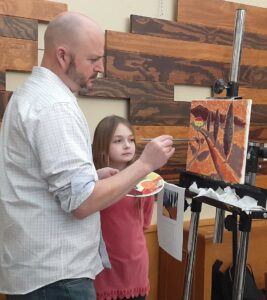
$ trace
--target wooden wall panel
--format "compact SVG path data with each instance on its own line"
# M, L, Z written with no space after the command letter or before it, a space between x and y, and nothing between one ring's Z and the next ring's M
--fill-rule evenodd
M141 54L142 53L155 56L161 56L175 58L181 58L190 59L194 58L204 60L219 61L229 63L231 60L231 47L227 46L216 45L192 42L193 41L186 41L163 38L151 36L147 36L136 34L118 32L112 31L108 31L106 41L108 50L116 50Z
M147 246L149 257L149 271L150 291L148 297L145 298L148 300L157 300L158 288L158 274L159 272L158 267L159 253L159 249L156 225L150 225L149 229L145 231L145 235Z
M130 99L131 97L138 96L148 99L163 98L173 100L174 96L174 90L173 85L166 84L165 82L141 81L132 81L113 79L101 78L94 81L93 89L89 93L86 91L81 91L79 94L82 96L98 97L124 99Z
M133 126L136 142L138 143L142 143L142 138L153 138L163 134L171 135L175 138L185 139L188 138L188 126L150 126L152 125L144 126L135 125Z
M131 33L134 33L173 39L186 41L223 45L232 46L233 42L233 30L221 28L216 26L212 27L205 24L203 25L193 24L193 22L186 23L181 21L177 22L135 15L131 15ZM265 34L258 34L254 32L248 32L244 35L243 46L245 48L251 48L256 49L267 50L267 36L265 30Z
M5 74L5 70L0 70L0 91L3 90L5 90L5 76L6 78Z
M249 139L250 140L252 140L266 142L267 138L267 128L264 126L259 124L259 125L250 126Z
M213 44L171 39L138 34L116 32L112 31L108 31L106 40L108 50L116 50L141 54L142 53L157 56L172 57L173 59L177 58L181 58L193 60L198 60L213 61L225 63L231 63L232 59L232 46ZM267 51L248 48L244 48L242 51L242 61L245 65L265 67L267 64Z
M0 14L0 36L14 38L23 39L27 39L37 41L38 37L38 24L37 20L26 19L24 18L5 16L1 16Z
M1 91L0 92L0 122L2 121L3 115L7 104L12 94L11 92Z
M234 30L235 21L234 23L235 17L236 9L241 8L245 9L247 11L246 18L246 31L251 32L262 34L266 34L267 23L266 14L266 9L247 5L230 2L222 0L203 0L199 6L199 0L178 0L177 17L177 21L191 23L200 25L216 27L229 29Z
M12 38L0 37L0 54L1 52L0 61L0 69L12 70L21 71L31 71L33 66L33 65L37 65L37 43L36 41L17 39Z
M172 39L151 36L147 35L127 33L122 32L108 31L106 40L108 49L137 53L141 54L142 53L166 57L179 58L211 61L226 63L231 63L232 59L232 46L213 44ZM266 57L267 59L267 51L248 48L244 48L242 51L242 61L247 65L256 65L262 67L267 67Z
M230 65L221 63L199 60L188 60L181 58L175 58L160 56L155 56L143 54L132 53L117 51L113 51L109 50L107 54L107 69L106 74L107 78L128 80L129 81L156 81L165 82L169 84L182 84L204 86L212 86L217 78L222 78L224 79L228 77ZM253 77L253 72L249 74Z
M189 126L190 102L176 101L169 101L168 99L154 100L145 100L141 98L136 99L132 98L130 101L130 121L135 125L165 125L169 126L172 125Z
M44 0L5 0L0 0L0 15L15 16L42 21L49 21L58 14L62 12L67 11L67 4Z

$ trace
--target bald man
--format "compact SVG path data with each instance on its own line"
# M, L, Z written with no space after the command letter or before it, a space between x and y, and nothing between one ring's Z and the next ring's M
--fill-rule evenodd
M166 135L157 137L147 144L139 159L125 170L121 171L107 168L96 171L92 160L90 135L85 118L78 105L74 93L82 89L90 90L97 75L103 72L104 46L104 33L94 21L83 15L69 12L60 15L50 22L45 33L45 47L44 56L40 67L34 67L32 73L23 85L14 92L5 112L0 135L0 292L8 295L8 299L25 299L29 300L42 299L50 300L71 299L95 299L95 293L92 282L96 275L109 263L101 233L99 211L114 203L129 191L142 177L165 164L174 152L172 137Z

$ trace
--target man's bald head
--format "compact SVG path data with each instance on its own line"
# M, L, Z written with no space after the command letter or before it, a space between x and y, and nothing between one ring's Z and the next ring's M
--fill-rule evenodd
M98 24L88 17L84 15L77 13L71 12L67 12L59 15L54 19L50 22L45 33L44 39L45 45L45 51L49 51L56 48L61 45L69 46L72 47L79 46L83 39L91 36L93 37L95 33L100 33L102 31Z

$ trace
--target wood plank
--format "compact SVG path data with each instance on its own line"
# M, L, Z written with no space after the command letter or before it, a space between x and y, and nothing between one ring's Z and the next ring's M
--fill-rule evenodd
M240 86L239 89L238 95L245 99L252 99L254 105L255 104L267 104L267 89L245 88L247 87ZM218 94L214 93L213 97L225 97L226 95L226 90L225 90L220 94Z
M246 17L245 26L247 32L252 32L262 34L266 34L267 23L266 14L267 10L264 8L235 3L222 0L203 0L199 6L199 0L179 0L177 8L177 16L176 20L182 22L186 22L200 25L224 28L227 29L234 30L235 22L235 17L236 9L241 8L246 9Z
M62 12L67 11L67 4L52 1L40 0L22 0L24 1L18 0L0 0L0 15L15 16L47 22L54 18L58 14Z
M165 134L173 136L175 138L188 138L188 127L186 126L142 126L134 125L133 127L136 143L140 144L142 143L147 144L141 139L144 138L152 138Z
M158 170L157 171L164 179L165 180L171 183L178 184L179 182L180 175L181 169L185 169L185 163L182 167L173 165L169 166L170 165L166 165Z
M169 99L153 100L148 100L141 98L130 98L130 122L134 125L151 125L162 126L160 125L168 126L172 125L179 126L188 126L189 124L190 106L190 102L178 101L170 101Z
M123 99L128 99L134 96L139 96L147 99L164 98L174 100L174 89L173 85L166 84L165 82L139 81L131 81L121 80L109 78L109 79L104 78L100 78L95 80L93 88L89 93L86 91L82 91L78 94L81 96L90 97L95 97Z
M5 109L10 98L12 94L12 92L2 91L0 91L0 121L1 123L4 113Z
M258 125L266 126L267 107L267 105L261 104L253 104L252 107L251 119L250 124L253 125Z
M173 59L178 58L183 58L189 60L200 60L227 63L231 63L232 59L232 46L220 45L188 41L170 39L145 35L128 33L111 31L107 31L106 36L107 50L115 50L142 54L148 54L156 56L172 57ZM245 62L246 65L264 67L267 65L267 51L254 49L244 48L242 52L241 64Z
M5 70L0 70L0 91L3 90L5 90L5 80L6 82Z
M165 82L171 85L176 84L198 85L212 87L216 79L223 78L227 84L230 71L230 64L201 60L194 58L188 60L181 58L175 58L145 54L131 53L114 50L107 50L106 69L106 75L108 79L110 78L131 81L156 81ZM267 85L267 63L266 67L262 67L242 65L241 64L239 82L241 87L254 88L266 89Z
M22 39L27 39L37 41L38 39L38 21L36 20L32 20L23 18L6 16L1 16L0 14L0 36Z
M226 64L200 60L188 60L181 58L175 58L160 56L155 56L143 54L131 53L109 50L107 53L107 60L106 75L108 79L113 78L130 81L154 81L165 82L171 85L176 84L184 84L206 86L211 87L217 78L228 78L230 64ZM259 81L254 81L253 83L262 85L266 82ZM250 73L251 78L254 78L253 69ZM247 77L245 82L248 82ZM267 77L267 71L266 73L266 79Z
M256 178L256 184L254 184L258 187L264 188L267 189L267 175L257 175Z
M150 225L149 229L145 231L145 235L148 253L149 261L149 275L150 289L149 294L146 298L146 300L157 300L158 288L158 274L159 270L158 266L159 254L159 246L158 241L156 224L151 224L153 225Z
M177 22L155 18L145 17L146 16L131 15L130 23L131 25L131 33L141 34L186 41L192 41L211 44L215 44L232 46L233 42L233 30L225 29L217 27L218 26L213 27L205 25L201 25L182 22ZM251 48L256 49L267 50L267 35L260 34L248 32L246 32L243 39L243 48Z
M267 131L266 124L261 124L257 125L251 124L250 127L249 136L249 140L253 141L266 142L267 140Z
M0 61L0 69L12 70L21 71L31 71L33 66L37 64L37 41L26 40L3 37L0 37L0 54L1 52Z

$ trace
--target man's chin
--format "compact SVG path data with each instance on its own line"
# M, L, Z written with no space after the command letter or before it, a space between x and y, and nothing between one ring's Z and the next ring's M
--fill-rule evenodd
M87 83L86 88L89 90L87 91L92 91L94 83L96 78L92 78L94 79L90 79Z
M90 93L93 89L93 82L89 82L91 83L87 83L87 85L84 85L80 86L80 88L79 92L82 94L86 94Z

